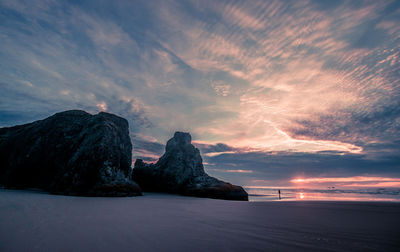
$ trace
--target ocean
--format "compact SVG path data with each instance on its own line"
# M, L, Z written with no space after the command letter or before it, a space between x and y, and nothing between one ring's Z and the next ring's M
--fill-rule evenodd
M317 189L295 188L257 187L244 187L249 195L249 201L325 201L369 201L392 202L400 202L400 188L390 188L356 189L340 189L336 188L326 189ZM281 200L279 198L278 190L280 190L281 196Z

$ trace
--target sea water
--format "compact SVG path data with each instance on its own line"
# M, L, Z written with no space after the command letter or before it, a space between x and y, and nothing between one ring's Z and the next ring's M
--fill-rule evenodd
M394 202L400 202L400 188L395 188L351 189L339 189L335 188L327 189L317 189L295 188L290 188L262 187L258 188L256 187L246 188L244 189L248 192L250 201L275 201L279 200L288 201L350 201L371 201ZM279 198L279 194L278 190L280 190L280 200Z

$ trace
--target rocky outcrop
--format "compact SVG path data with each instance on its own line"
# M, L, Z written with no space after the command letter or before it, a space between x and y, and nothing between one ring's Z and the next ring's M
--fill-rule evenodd
M73 110L59 113L46 119L23 125L0 129L0 184L8 188L40 188L53 193L71 195L102 196L124 196L141 195L140 187L131 179L131 161L132 146L129 135L128 122L124 119L115 115L103 112L94 115L78 110Z
M229 183L221 181L206 174L202 162L199 150L191 144L191 138L190 133L176 132L173 137L167 142L165 154L160 158L156 164L146 164L140 159L136 160L133 171L133 178L140 186L145 191L157 191L162 192L177 193L190 196L204 197L211 198L233 200L248 200L248 195L242 187L233 185Z

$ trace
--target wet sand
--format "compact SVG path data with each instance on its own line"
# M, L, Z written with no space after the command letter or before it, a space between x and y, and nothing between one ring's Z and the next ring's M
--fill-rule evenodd
M120 198L99 198L62 196L30 191L5 190L0 189L0 251L400 251L400 203L358 202L308 202L304 201L282 202L241 202L196 198L164 194L146 194L142 197Z

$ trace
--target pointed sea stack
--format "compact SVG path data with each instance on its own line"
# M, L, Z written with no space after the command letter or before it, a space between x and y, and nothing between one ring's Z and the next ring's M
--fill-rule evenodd
M178 193L184 195L220 199L248 201L248 195L242 187L221 181L205 173L199 150L191 144L191 138L190 133L176 132L173 137L167 142L165 154L160 158L156 164L146 164L140 159L136 160L133 171L133 178L144 191L153 191L173 193Z
M77 109L56 114L48 118L31 123L12 127L0 128L0 185L9 188L40 188L56 194L94 196L128 196L141 195L141 191L138 185L131 180L131 160L132 146L129 135L128 121L115 115L103 112L93 115Z

